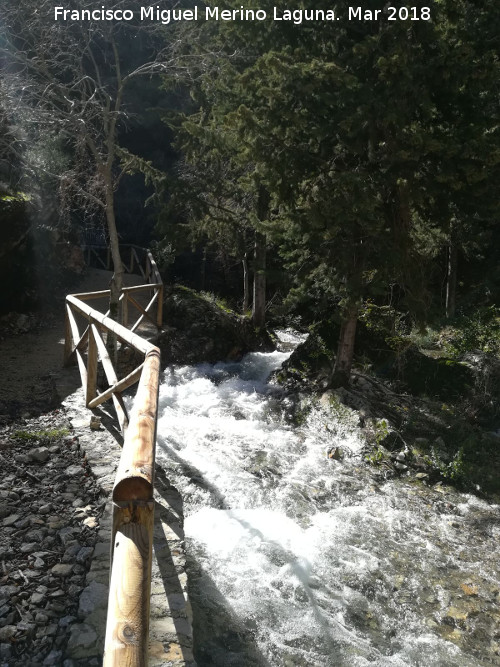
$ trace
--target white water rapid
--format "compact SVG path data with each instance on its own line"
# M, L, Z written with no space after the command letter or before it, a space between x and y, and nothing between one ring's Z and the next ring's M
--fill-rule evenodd
M285 420L286 402L277 387L265 384L270 371L279 367L291 352L277 352L269 354L251 353L240 362L166 369L161 383L157 462L183 497L191 599L194 610L195 653L199 667L267 665L271 667L364 665L414 667L500 664L494 643L499 641L498 618L499 565L496 553L500 531L498 509L469 495L432 489L400 480L387 480L363 461L356 415L338 405L319 405L297 426ZM326 457L326 451L338 444L346 455L342 462ZM292 333L281 333L284 343L299 342Z

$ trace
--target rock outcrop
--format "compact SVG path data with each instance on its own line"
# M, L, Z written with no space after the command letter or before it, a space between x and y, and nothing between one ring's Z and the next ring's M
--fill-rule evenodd
M252 351L271 351L275 349L275 345L268 331L256 331L249 319L238 315L223 305L215 299L182 286L174 286L166 290L163 315L164 329L155 342L161 348L163 365L174 364L190 364L238 359L246 353Z

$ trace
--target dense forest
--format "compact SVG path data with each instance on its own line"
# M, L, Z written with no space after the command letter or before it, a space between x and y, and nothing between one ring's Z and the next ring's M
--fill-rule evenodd
M500 169L498 13L490 2L462 0L435 0L392 15L384 1L368 0L362 17L348 20L348 3L339 0L330 7L337 20L310 20L320 4L312 2L285 20L273 20L270 6L265 20L245 20L235 2L236 20L144 20L123 1L107 3L115 11L129 10L129 20L76 20L94 6L85 0L72 3L73 16L55 20L53 4L47 0L4 1L0 10L0 181L2 282L5 286L1 313L36 310L84 269L77 249L88 240L110 244L114 265L112 288L116 308L123 272L118 243L132 243L153 248L166 281L209 292L246 317L257 331L281 325L312 332L304 358L288 370L324 388L348 387L354 369L376 375L416 395L447 401L463 399L470 423L497 428L500 269L497 183ZM482 370L479 379L463 365L471 354ZM193 8L188 2L176 15L189 19ZM245 10L262 9L252 0Z

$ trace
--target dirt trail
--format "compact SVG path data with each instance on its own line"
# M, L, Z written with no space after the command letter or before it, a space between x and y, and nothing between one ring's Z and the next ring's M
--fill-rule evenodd
M43 325L26 333L8 336L0 341L0 423L24 416L34 416L44 411L57 407L63 397L57 395L55 379L62 373L62 365L64 345L64 308L61 304L60 311L49 315ZM90 268L79 285L75 288L75 292L97 291L107 289L113 272ZM124 275L124 285L135 285L144 282L138 275Z

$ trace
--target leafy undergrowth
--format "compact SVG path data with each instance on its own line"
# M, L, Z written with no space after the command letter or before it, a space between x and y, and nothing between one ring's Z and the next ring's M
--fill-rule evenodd
M500 500L500 358L497 353L500 345L498 309L489 309L484 313L475 315L440 330L419 333L412 331L395 335L379 323L362 328L360 338L364 355L357 358L349 387L337 390L335 394L346 405L358 411L367 442L365 456L368 463L379 466L396 475L415 477L426 483L447 482L458 488ZM323 330L317 326L307 341L297 348L276 378L290 393L299 392L323 393L327 389L333 363L330 340L326 341Z

